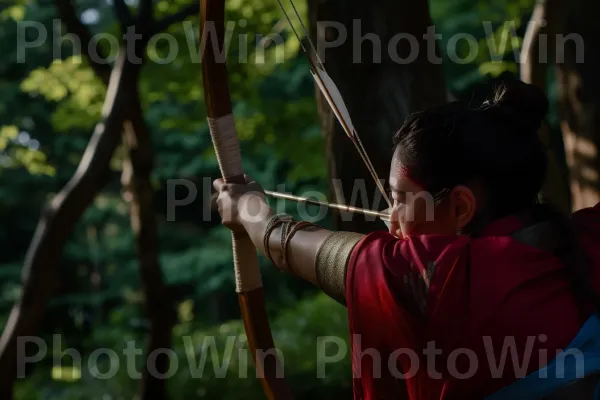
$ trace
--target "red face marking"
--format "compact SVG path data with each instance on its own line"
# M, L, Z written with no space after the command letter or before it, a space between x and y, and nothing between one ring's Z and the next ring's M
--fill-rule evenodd
M413 177L410 171L408 166L401 164L400 168L399 169L399 180L408 180L418 185L423 186L418 180Z
M400 178L407 178L411 179L408 167L406 165L402 165L400 168Z

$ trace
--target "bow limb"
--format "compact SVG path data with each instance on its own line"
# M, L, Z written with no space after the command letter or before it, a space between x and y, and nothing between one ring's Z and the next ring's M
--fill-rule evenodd
M233 116L225 60L224 51L225 17L225 0L201 0L201 45L203 46L202 69L203 87L211 136L222 175L226 182L242 184L245 180L241 160L241 154ZM286 400L294 398L283 376L283 370L273 340L265 305L264 292L256 249L248 234L236 234L232 236L236 286L240 307L250 350L266 397L270 400Z

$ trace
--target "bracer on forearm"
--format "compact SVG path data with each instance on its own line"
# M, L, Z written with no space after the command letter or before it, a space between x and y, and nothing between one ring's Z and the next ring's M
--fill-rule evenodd
M349 232L334 232L322 244L317 254L316 267L316 273L318 282L321 289L328 295L345 306L345 283L347 267L353 250L356 245L365 235Z

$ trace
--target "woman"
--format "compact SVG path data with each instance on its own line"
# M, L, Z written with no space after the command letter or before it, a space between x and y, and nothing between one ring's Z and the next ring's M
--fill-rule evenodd
M600 286L600 206L579 211L568 220L537 201L546 171L545 153L537 133L548 110L548 101L538 88L518 82L498 89L492 99L478 105L454 102L411 115L393 138L394 153L389 180L393 205L389 232L377 232L367 235L331 231L276 215L268 206L257 183L229 186L221 180L214 181L223 222L233 230L246 230L258 249L279 267L313 283L348 306L355 399L395 399L407 392L410 399L594 398L600 369L600 323L596 318Z

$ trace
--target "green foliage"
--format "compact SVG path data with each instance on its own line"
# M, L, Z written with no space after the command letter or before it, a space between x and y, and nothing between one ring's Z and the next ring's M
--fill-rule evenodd
M81 56L73 56L64 60L60 59L53 60L49 67L36 69L21 83L22 92L42 95L48 102L58 102L59 104L53 115L52 122L56 131L63 132L73 129L91 129L100 118L103 101L106 93L106 89L100 80L88 66L84 64Z
M228 38L227 43L229 80L239 138L244 142L244 159L251 159L260 154L266 153L281 160L288 160L292 167L289 178L293 180L325 178L325 160L314 98L313 84L306 59L299 52L299 44L296 38L285 31L273 30L280 25L280 11L276 0L247 2L227 2ZM169 31L174 43L169 47L166 40L157 41L148 52L149 63L144 67L144 78L141 83L148 117L157 122L161 128L173 133L198 136L198 132L207 132L204 117L203 93L201 85L197 19L193 18L181 24L176 25ZM210 142L205 143L207 160L215 161ZM198 138L181 138L187 143L197 145ZM302 143L307 151L298 152L294 143ZM169 48L176 57L169 58ZM299 11L306 13L304 5ZM166 64L158 60L173 61ZM154 113L160 113L160 117L154 117ZM196 145L194 157L198 156ZM160 79L167 74L169 79Z
M179 307L181 322L174 331L174 349L181 358L188 352L181 339L187 335L196 342L213 335L220 345L224 333L243 334L234 287L230 234L209 211L206 219L204 199L211 187L201 187L191 213L178 210L183 216L167 222L165 205L168 179L186 178L199 182L219 175L206 122L197 46L198 18L192 18L169 29L179 48L174 60L160 61L170 55L167 40L155 40L149 47L140 82L146 121L150 125L156 161L152 179L155 184L161 265L167 282ZM0 33L0 43L13 51L0 61L0 71L13 73L0 78L1 95L12 101L0 101L0 144L3 160L1 164L0 213L6 226L0 232L5 249L12 248L0 260L1 289L0 324L5 322L9 309L20 293L20 266L44 203L69 180L80 160L91 131L99 119L106 89L81 56L72 53L67 45L61 46L61 58L54 58L56 47L44 45L26 50L26 64L17 62L18 49L14 47L18 19L38 20L51 32L55 11L50 3L34 2L3 11L8 23ZM230 43L230 85L247 171L267 185L285 182L287 190L322 187L325 174L323 149L310 74L293 37L282 31L283 42L271 42L253 34L269 35L280 19L276 0L228 3L228 17L234 22L246 17L246 26L235 26L236 32L246 31L249 41ZM63 252L61 293L48 306L48 319L40 333L51 342L51 333L62 333L63 346L72 346L86 354L100 347L122 349L130 338L142 345L148 324L143 314L133 235L129 226L128 208L121 196L117 174L81 218ZM86 370L67 365L54 365L50 355L18 387L17 398L104 398L105 393L117 398L132 398L139 383L120 373L109 381L94 380ZM210 374L194 380L182 368L170 382L174 398L194 397L202 393L222 393L227 386L227 398L238 399L241 393L260 399L262 390L256 379L216 379ZM290 310L286 322L277 324L277 342L285 340L283 351L299 362L289 368L299 390L310 391L303 381L313 373L314 360L308 360L299 343L328 325L314 314L308 327L300 329L289 322L297 319ZM280 274L262 259L269 311L274 315L284 307L292 307L308 287ZM118 32L110 7L79 1L79 12L93 7L99 14L98 21L90 27L93 32ZM157 18L171 14L187 2L158 1ZM326 310L328 300L320 298L302 307ZM116 153L112 165L115 170L121 170L122 151ZM323 335L347 330L341 318L337 329L323 331ZM313 393L327 389L317 382L311 385ZM339 381L332 380L328 385L339 393ZM247 60L232 56L247 51ZM306 150L299 152L294 143L302 143ZM343 308L335 305L338 314L343 318ZM347 366L335 370L348 373Z
M274 339L281 354L286 378L290 383L297 398L337 398L351 393L351 372L349 354L349 341L345 308L323 295L319 295L301 300L293 309L284 310L273 322ZM201 397L212 399L239 400L264 396L258 380L241 321L230 321L211 328L200 329L190 300L183 300L179 306L179 324L174 328L171 378L169 380L169 390L174 400ZM143 366L143 358L125 349L141 349L143 344L139 336L123 329L124 320L134 317L125 306L114 311L110 317L111 325L94 331L90 342L107 352L113 352L113 359L106 356L95 359L90 350L84 351L81 360L74 360L63 352L73 347L73 343L61 340L53 350L55 359L62 360L61 366L48 365L48 369L36 370L27 382L19 382L16 399L36 400L49 397L73 400L114 398L119 399L133 398L139 384L137 375ZM106 374L111 379L100 379L97 371Z
M524 31L536 0L499 0L485 1L459 0L452 2L433 0L430 2L432 19L436 25L436 32L442 35L439 43L442 50L445 70L451 89L458 92L465 91L471 86L487 78L494 78L506 73L516 74L518 70L519 52Z
M17 22L21 21L25 18L26 10L25 5L21 4L15 4L5 9L0 12L0 19L5 20L11 19Z

